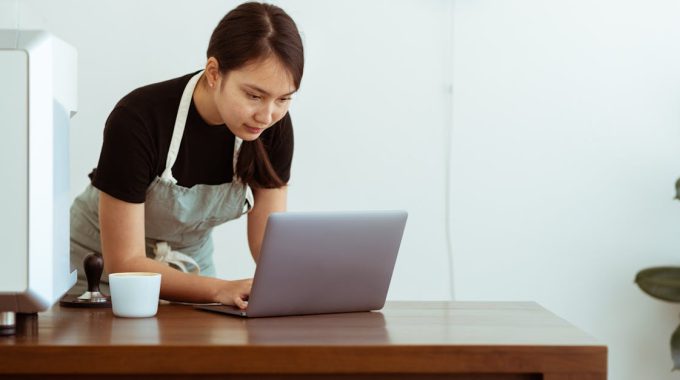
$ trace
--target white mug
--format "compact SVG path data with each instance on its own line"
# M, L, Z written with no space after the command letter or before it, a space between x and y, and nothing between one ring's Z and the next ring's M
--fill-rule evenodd
M151 317L156 315L158 309L161 279L161 274L157 273L143 272L129 272L125 273L117 273L109 274L109 285L110 289L113 314L120 317Z

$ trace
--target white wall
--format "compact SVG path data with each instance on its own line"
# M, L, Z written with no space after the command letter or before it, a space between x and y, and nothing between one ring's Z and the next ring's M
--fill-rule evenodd
M454 118L452 138L452 223L456 297L461 300L535 300L610 345L610 379L668 379L680 377L670 372L669 336L679 323L677 306L648 298L632 282L639 268L680 263L680 204L673 201L675 179L680 176L680 3L676 1L460 1L454 4Z
M290 187L289 210L407 209L410 214L389 297L393 299L446 299L450 297L444 222L447 122L450 117L450 96L445 80L451 78L447 60L450 22L445 1L352 1L277 1L296 21L303 35L306 51L306 67L301 90L292 105L296 144ZM97 164L104 123L111 109L120 98L138 86L183 75L202 67L210 34L221 18L241 1L228 1L102 0L0 0L0 27L46 29L76 47L79 53L79 111L73 120L71 145L72 169L71 186L74 198L88 182L86 175ZM254 269L247 247L244 219L220 227L214 232L218 275L227 278L251 277Z
M479 0L435 1L293 1L279 2L297 21L305 37L307 64L302 90L294 103L296 149L290 197L291 210L390 208L407 208L411 214L390 293L390 299L446 299L450 296L445 228L448 183L456 299L462 300L536 300L610 346L610 379L671 379L668 340L678 322L679 307L648 298L633 283L634 274L643 267L678 263L680 205L671 201L680 155L680 5L677 1L491 1ZM80 111L73 121L71 184L74 196L87 182L86 173L97 163L104 120L117 99L139 85L180 75L201 66L209 34L221 16L238 2L201 1L198 6L189 1L75 0L0 0L0 27L45 28L79 48ZM236 221L216 230L217 261L222 277L250 276L253 267L247 256L244 224ZM448 88L453 74L453 119ZM450 133L452 148L448 166L446 148ZM448 34L453 24L453 42Z

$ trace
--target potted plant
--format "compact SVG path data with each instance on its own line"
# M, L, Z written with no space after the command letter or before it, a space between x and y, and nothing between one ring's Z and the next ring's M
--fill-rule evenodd
M680 302L680 267L668 266L655 267L644 269L638 272L636 276L635 281L642 290L649 295L655 298L671 302ZM678 326L671 336L670 344L671 348L671 355L674 365L673 370L680 370L680 326ZM674 199L680 200L680 178L675 183L676 191L676 195Z

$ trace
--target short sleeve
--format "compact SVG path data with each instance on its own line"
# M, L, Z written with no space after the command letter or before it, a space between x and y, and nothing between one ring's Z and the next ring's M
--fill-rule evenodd
M104 131L103 143L97 167L92 177L93 186L111 196L120 200L132 203L141 203L145 201L146 190L156 175L156 160L157 154L152 134L141 116L123 106L117 106L111 113L107 119Z

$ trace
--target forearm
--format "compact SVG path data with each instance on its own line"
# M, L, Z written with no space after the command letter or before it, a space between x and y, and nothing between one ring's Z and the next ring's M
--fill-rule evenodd
M218 302L217 297L220 288L224 287L228 281L193 274L185 273L170 267L167 265L146 257L135 257L128 260L114 268L116 272L152 272L161 274L161 282L160 297L165 300L195 303L201 303Z
M161 274L161 282L160 297L167 300L197 303L218 302L245 308L251 285L251 279L228 281L184 273L152 259L146 257L144 235L144 204L134 204L118 200L100 191L99 217L100 222L102 250L105 269L108 273L127 272L152 272Z

